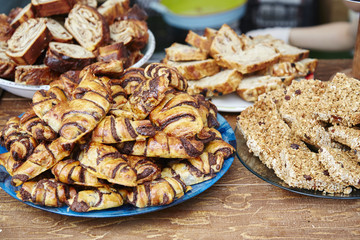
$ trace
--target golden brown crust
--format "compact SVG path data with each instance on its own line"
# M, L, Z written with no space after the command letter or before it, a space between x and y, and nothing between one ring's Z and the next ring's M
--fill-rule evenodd
M18 11L12 13L15 15L15 16L10 23L10 26L15 29L19 27L22 23L26 22L28 19L35 18L35 11L31 3L30 3L27 5L22 9L18 9Z
M71 10L71 6L67 0L31 0L31 3L36 13L37 17L46 17L54 15L66 14L67 13Z
M97 48L108 44L110 37L109 28L103 16L95 9L91 7L86 5L76 4L72 9L68 15L65 21L65 27L73 36L81 46L90 51L96 50ZM86 30L86 34L84 34L84 27Z
M16 67L15 76L15 82L20 83L22 83L28 85L47 85L51 83L53 81L58 79L60 74L57 72L51 70L48 66L44 65L20 65Z
M83 166L90 172L99 178L104 179L112 183L119 184L125 186L136 186L136 182L137 178L136 173L128 164L127 162L122 156L114 147L106 145L99 143L91 142L86 148L83 153L79 160L82 166Z
M110 25L114 22L116 18L123 16L130 8L130 1L128 0L107 0L100 6L97 9L100 14L103 15L106 20L106 22Z
M30 65L34 64L41 53L47 46L51 39L51 35L47 27L44 19L30 19L23 23L17 28L12 36L8 41L8 49L5 53L17 63L23 65Z
M46 18L46 24L52 36L52 41L69 43L70 42L73 40L73 36L57 21L53 19L50 18Z

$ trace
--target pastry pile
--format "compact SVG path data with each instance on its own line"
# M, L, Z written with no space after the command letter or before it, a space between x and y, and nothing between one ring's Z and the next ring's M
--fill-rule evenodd
M248 147L266 166L273 170L276 175L291 187L322 191L326 193L334 193L349 194L354 189L360 189L360 132L359 128L360 120L360 81L347 77L344 73L338 73L329 83L316 80L309 80L295 81L285 90L276 90L260 96L258 101L252 106L246 109L238 116L237 127L244 136Z
M317 59L308 58L309 54L309 50L297 48L288 44L281 40L273 38L269 35L250 37L243 34L239 35L227 25L225 24L218 30L206 28L202 36L192 31L189 32L185 40L188 44L175 43L165 49L166 55L162 61L170 66L175 67L189 80L189 93L194 94L201 93L208 97L219 96L232 93L236 93L243 99L247 101L256 101L259 95L265 92L285 87L291 84L293 79L310 75L314 72L317 65Z
M130 7L130 0L108 0L99 6L96 0L33 0L26 7L13 9L8 16L4 14L0 14L0 77L29 85L46 85L58 78L60 74L72 70L80 70L94 62L116 60L123 62L123 67L128 68L144 56L140 50L144 48L148 41L148 29L146 21L147 17L146 13L136 5Z
M191 185L211 179L220 171L225 160L234 152L234 148L222 139L221 134L215 129L219 126L216 107L201 95L191 95L187 93L187 82L177 70L160 63L152 63L145 68L129 68L118 72L116 61L111 63L97 62L86 67L81 71L69 71L61 75L59 79L50 83L50 90L41 90L35 93L32 100L32 106L23 116L10 118L1 132L1 141L8 151L0 156L0 162L12 177L10 184L21 187L17 194L20 199L51 207L59 207L66 204L74 211L83 212L117 207L129 203L140 208L144 207L169 204L191 189ZM119 77L113 78L114 74Z

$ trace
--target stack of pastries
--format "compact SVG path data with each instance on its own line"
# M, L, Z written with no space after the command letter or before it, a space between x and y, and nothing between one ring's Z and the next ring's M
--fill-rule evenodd
M117 60L108 63L98 62L90 65L79 71L69 71L61 75L59 79L50 83L50 90L41 90L35 93L32 100L32 107L20 117L11 117L1 132L0 139L8 151L0 155L0 162L11 176L11 185L20 187L16 195L22 200L53 207L68 205L72 211L84 212L117 207L128 203L140 208L144 207L168 204L181 197L191 189L191 185L205 181L215 176L221 169L225 160L234 152L234 148L222 139L221 134L215 129L219 126L216 107L201 95L191 95L187 93L187 82L177 70L160 63L153 63L144 68L134 68L120 69Z
M147 16L145 12L136 5L130 6L130 0L108 0L99 6L96 0L32 0L26 7L13 9L8 15L0 14L0 77L13 80L16 82L31 85L46 85L55 80L63 73L69 70L79 70L95 62L102 61L119 60L123 61L125 67L131 66L144 56L140 51L148 43L148 27L146 22Z

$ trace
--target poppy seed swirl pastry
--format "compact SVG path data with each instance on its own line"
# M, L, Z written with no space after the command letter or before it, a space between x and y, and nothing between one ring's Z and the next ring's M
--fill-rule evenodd
M47 46L51 39L51 35L46 25L45 19L32 18L27 21L23 23L17 28L12 36L8 41L8 49L5 53L17 63L23 65L30 65L34 64L41 53Z
M90 51L94 51L99 47L105 45L109 42L110 37L108 24L106 22L103 16L95 9L89 6L80 4L76 4L70 12L67 17L65 21L65 28L72 34L79 44L85 48Z
M50 42L49 47L46 53L44 63L53 70L59 72L63 73L72 70L80 70L89 65L93 63L96 59L95 55L91 52L80 46L75 44L55 42Z

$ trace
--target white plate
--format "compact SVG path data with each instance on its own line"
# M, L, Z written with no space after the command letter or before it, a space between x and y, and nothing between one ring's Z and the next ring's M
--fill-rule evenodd
M22 97L28 98L32 98L35 92L39 90L44 89L46 90L49 89L49 85L33 86L35 85L27 85L13 82L13 81L2 79L0 77L0 88L1 88L9 92ZM154 52L155 48L155 38L153 34L150 30L148 30L149 38L148 42L146 46L142 51L144 54L143 58L141 58L138 62L131 66L132 67L140 67L144 64L150 59Z
M255 103L246 101L241 98L235 93L232 93L227 95L214 97L210 100L214 103L220 112L240 112L247 108L248 107L253 105Z

